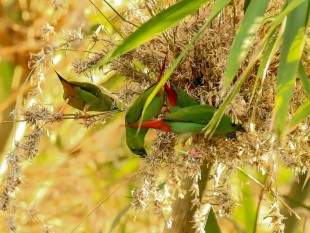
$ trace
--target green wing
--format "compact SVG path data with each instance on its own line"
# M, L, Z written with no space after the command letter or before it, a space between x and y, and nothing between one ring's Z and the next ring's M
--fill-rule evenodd
M95 85L91 83L83 82L77 82L73 81L71 82L71 81L69 82L78 87L80 87L80 89L93 95L96 97L101 97L102 93L100 89L100 88Z
M195 106L191 106L183 108L175 112L170 113L165 115L164 119L166 119L170 121L187 122L191 122L201 124L206 124L210 121L213 116L213 115L216 110L214 107L207 105L193 105Z
M177 94L177 98L178 106L182 108L192 106L201 104L198 101L192 97L181 88L179 87L175 88L175 90Z
M144 146L144 140L145 136L149 129L135 128L131 128L127 126L126 129L126 139L127 145L132 152L143 157L147 156ZM150 87L144 92L140 95L128 110L125 117L125 121L126 125L139 122L142 115L143 108L147 99L156 86L155 84ZM161 111L164 101L164 93L161 89L154 98L146 110L144 115L143 120L149 120L159 115Z
M156 85L155 84L151 86L148 89L140 95L128 110L125 119L126 123L131 124L131 123L135 123L139 121L142 114L143 108L147 99L152 91L155 89ZM155 96L153 100L146 110L144 115L143 120L147 120L146 121L158 116L160 112L163 105L164 99L164 95L163 91L159 91L159 93Z

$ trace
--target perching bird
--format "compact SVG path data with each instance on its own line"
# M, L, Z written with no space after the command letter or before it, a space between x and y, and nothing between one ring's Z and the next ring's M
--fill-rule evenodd
M182 108L178 111L166 114L162 119L155 120L142 122L141 124L133 123L135 124L129 124L129 127L148 129L151 128L160 130L168 132L173 132L179 134L186 135L203 133L203 130L209 122L213 116L216 110L214 107L207 105L196 105ZM235 131L245 131L243 127L239 124L234 124L229 116L225 114L222 118L219 124L214 133L214 136L226 136L230 138L235 138L236 136Z
M128 125L133 124L139 124L139 122L148 121L152 119L157 117L160 113L164 103L165 96L163 88L159 90L145 111L142 117L142 112L147 99L156 87L156 83L151 86L139 96L128 110L125 117L126 131L126 142L129 149L134 153L144 158L147 154L144 145L144 140L145 136L148 131L148 128L141 128L137 127L137 128L128 127ZM167 56L167 54L161 67L160 72L157 78L157 83L159 82L162 76L165 67L165 63Z
M68 101L69 105L79 110L84 111L96 111L100 112L109 111L114 109L117 107L113 107L114 100L109 96L101 92L100 88L93 84L85 82L67 81L59 74L55 71L63 87L64 92L63 96L64 100Z
M147 156L144 146L144 139L148 129L144 128L136 128L126 127L126 139L127 145L132 152L143 157ZM138 97L137 99L129 109L126 114L125 119L126 126L134 123L139 124L140 120L141 120L143 108L146 101L150 94L155 88L157 84L155 84L149 88ZM163 90L160 90L147 108L143 117L142 121L147 121L158 116L163 106L164 102L164 94Z

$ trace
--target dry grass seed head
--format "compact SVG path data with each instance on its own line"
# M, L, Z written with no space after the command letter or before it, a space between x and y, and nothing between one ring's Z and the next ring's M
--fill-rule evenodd
M154 156L159 159L165 164L170 164L171 159L173 159L174 155L174 147L176 142L176 138L175 134L168 132L163 132L159 131L158 133L157 131L156 137L154 140L152 148L151 156Z
M275 202L271 204L270 211L268 215L263 219L270 218L271 218L271 223L273 226L273 232L280 233L284 233L285 225L283 224L283 220L287 218L280 213L280 208L278 202Z
M29 124L38 126L39 125L46 123L51 115L51 113L46 106L42 106L38 104L35 104L31 106L30 107L23 110L22 113L23 120Z
M220 216L225 217L230 217L232 213L232 209L234 205L237 205L232 201L231 192L231 188L229 185L225 185L216 189L216 192L213 192L210 202L217 210Z

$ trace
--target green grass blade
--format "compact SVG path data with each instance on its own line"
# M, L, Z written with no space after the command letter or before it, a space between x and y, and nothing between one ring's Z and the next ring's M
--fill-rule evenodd
M122 217L128 212L131 206L131 204L127 205L123 210L121 210L115 218L112 224L109 232L111 233L117 226L120 222Z
M114 30L118 33L120 37L124 39L124 36L122 34L112 22L109 18L105 16L105 15L97 6L93 1L89 0L89 1L95 8L100 14L104 19L105 21L109 23L109 24L113 29Z
M262 20L263 21L264 17L263 17L269 2L269 0L251 0L248 6L244 17L238 30L234 40L228 57L227 64L227 68L226 73L224 77L224 88L227 88L232 82L239 69L242 62L246 56L251 46L254 39L256 33L261 25Z
M291 0L280 13L275 17L271 17L272 21L271 27L268 33L268 34L274 32L278 25L282 23L289 13L292 11L301 4L304 0ZM269 18L268 16L265 17Z
M208 216L208 217L205 227L205 232L208 233L221 233L221 231L215 214L211 205L210 210Z
M123 43L118 46L113 50L106 55L96 66L97 67L105 64L115 58L139 46L140 45L149 41L157 35L163 32L174 25L187 16L195 12L203 5L211 1L209 0L194 0L196 1L188 0L182 0L166 9L155 16L142 25L133 33L124 40Z
M229 103L230 103L239 91L242 85L243 84L252 68L255 64L257 60L261 57L262 53L263 50L264 52L264 48L262 45L262 49L258 49L258 51L253 57L245 71L242 74L235 84L234 87L226 98L223 102L220 107L215 113L208 125L202 130L205 131L205 136L209 139L211 138L224 114L224 112Z
M244 11L245 13L247 9L251 1L252 0L244 0Z
M298 71L299 75L299 76L304 87L305 92L309 100L310 96L310 82L308 78L304 67L301 61L299 67Z
M134 23L127 20L110 4L107 0L103 0L112 10L117 16L121 18L122 21L123 19L123 21L128 23L137 28L139 28L139 26Z
M310 114L310 99L309 99L301 105L295 113L289 124L289 130L293 130L296 126L306 119Z
M252 188L253 188L250 183L250 179L248 176L241 172L239 172L238 175L242 184L241 191L242 189L242 201L241 205L245 207L243 208L242 209L243 213L243 217L245 228L245 232L254 232L255 227L256 223L256 208L258 208L256 204L255 203L255 198L254 200L255 195Z
M256 114L260 100L261 100L264 84L268 71L270 64L279 48L281 44L283 37L284 26L282 24L282 26L279 31L277 37L271 37L267 44L266 48L263 54L258 71L256 75L257 76L253 88L252 95L250 99L249 106L253 107L252 113L250 119L250 128L253 132L255 129L255 120ZM257 93L257 97L254 104L253 105L251 104L258 84L258 80L260 80L260 87Z
M255 64L256 61L260 58L263 51L265 51L266 44L274 34L275 33L278 26L283 20L287 14L291 12L302 3L303 0L294 0L288 4L282 11L280 14L275 17L271 26L270 25L270 29L257 47L258 47L257 52L253 57L252 55L252 59L249 64L245 71L241 74L238 80L232 90L223 102L220 107L216 112L211 120L207 126L203 129L205 132L205 137L211 138L216 128L224 113L225 109L228 105L233 99L240 89L247 76L247 75Z
M252 92L249 103L250 106L252 102L255 95L255 93L258 87L259 82L261 79L261 87L266 77L268 67L269 67L271 60L273 57L276 51L275 46L276 38L272 38L268 43L266 49L260 62L260 63L256 76L255 82L253 86ZM260 94L262 87L261 88L258 92L258 96Z
M279 67L277 82L276 95L276 102L274 110L274 129L277 137L282 139L285 135L286 123L287 115L292 93L296 78L296 75L299 65L305 40L305 28L308 20L309 14L308 9L310 2L306 0L288 14L281 53Z
M168 79L189 49L190 49L205 30L210 24L213 20L222 10L230 1L231 0L219 0L217 1L216 1L214 6L211 12L210 16L206 22L190 41L189 44L185 47L181 53L162 77L160 81L155 88L148 98L144 106L143 113L142 111L142 116L143 116L147 107L148 107L158 91L162 88L164 84Z

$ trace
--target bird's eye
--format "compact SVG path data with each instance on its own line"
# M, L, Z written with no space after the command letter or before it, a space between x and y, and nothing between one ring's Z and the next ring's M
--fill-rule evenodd
M231 126L236 126L236 124L234 123L230 123L233 125Z

